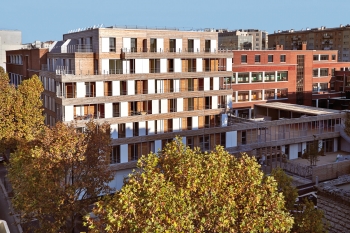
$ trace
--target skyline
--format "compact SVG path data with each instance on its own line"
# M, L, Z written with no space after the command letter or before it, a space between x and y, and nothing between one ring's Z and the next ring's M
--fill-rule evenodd
M321 0L312 0L306 1L296 0L292 2L279 2L274 0L258 1L250 1L249 6L248 3L225 0L216 3L206 0L195 0L189 1L179 0L175 2L154 0L121 3L121 1L104 0L98 3L94 1L73 1L63 0L55 5L49 5L46 1L37 0L35 5L29 2L24 3L19 0L6 1L2 6L2 13L0 17L0 30L20 30L22 34L22 43L31 43L35 41L61 40L63 35L74 29L90 27L95 25L112 26L127 26L171 28L177 28L181 30L198 30L208 28L217 29L221 28L233 30L238 29L255 29L264 30L271 34L275 31L292 29L297 30L325 26L329 28L350 23L346 21L347 10L350 6L350 2L344 2L337 0L332 2Z

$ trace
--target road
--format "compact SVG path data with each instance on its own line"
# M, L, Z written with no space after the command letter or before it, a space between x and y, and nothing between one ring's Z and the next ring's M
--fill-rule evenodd
M10 213L10 211L7 198L3 191L3 189L0 184L0 219L6 221L8 226L11 233L20 233L18 230L17 226L14 225L14 218ZM7 173L3 163L0 163L0 178L2 182L2 184Z

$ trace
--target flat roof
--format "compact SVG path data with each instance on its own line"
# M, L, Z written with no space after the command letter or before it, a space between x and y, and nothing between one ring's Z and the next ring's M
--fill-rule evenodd
M289 111L302 113L309 114L317 115L332 114L339 113L342 111L337 110L321 108L318 108L309 106L293 104L280 102L270 102L272 103L256 104L256 106L266 107L267 108L272 108L276 109Z

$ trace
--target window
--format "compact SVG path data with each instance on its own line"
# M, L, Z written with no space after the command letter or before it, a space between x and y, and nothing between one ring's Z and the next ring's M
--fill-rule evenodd
M255 55L255 61L256 63L260 63L260 55Z
M275 81L275 72L265 72L265 82L270 82Z
M328 83L320 83L320 91L328 91Z
M277 89L277 99L286 98L287 98L288 94L288 89Z
M262 82L262 78L263 74L262 72L252 72L252 74L251 81L254 82Z
M329 55L321 55L320 58L320 60L329 60Z
M273 62L273 55L268 55L268 62Z
M275 90L271 89L273 90L265 90L265 100L274 99L275 97Z
M318 84L317 83L313 83L312 90L314 92L318 92Z
M332 55L332 60L336 60L336 55Z
M248 83L249 81L249 73L238 73L238 83Z
M202 151L206 151L210 150L210 136L208 135L204 135L206 136L200 136L200 148Z
M328 70L328 68L321 68L320 71L320 76L328 76L329 75Z
M112 164L119 163L121 162L120 155L120 147L118 144L117 146L113 146L112 149L112 150L110 158L110 163Z
M277 81L288 81L288 71L278 71L277 74Z
M314 69L313 70L313 77L318 77L318 68Z
M280 55L280 62L286 62L286 55Z
M241 63L247 63L247 55L241 55Z
M116 39L114 38L109 38L109 51L111 52L115 52L116 50Z
M314 61L318 61L319 59L319 55L313 55L313 59Z

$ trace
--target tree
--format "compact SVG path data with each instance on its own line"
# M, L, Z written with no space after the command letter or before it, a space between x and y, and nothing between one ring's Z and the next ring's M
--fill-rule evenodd
M296 188L292 186L292 178L285 173L281 168L275 168L277 169L273 169L271 175L273 176L277 183L278 190L283 193L285 202L285 206L287 210L292 210L298 197L298 192Z
M297 188L292 186L292 178L285 173L281 168L278 168L273 170L271 174L275 179L278 184L278 190L284 195L285 199L285 206L292 214L294 218L294 222L293 227L291 232L300 232L321 233L325 232L325 225L323 221L324 214L322 210L315 208L313 202L308 200L307 198L303 198L299 204L296 203L298 196Z
M316 140L316 136L314 134L314 138L313 142L309 145L309 148L305 149L303 155L302 153L302 158L309 160L310 164L310 166L316 166L317 160L318 162L318 157L324 154L324 151L322 147L322 144L320 145L318 140Z
M95 218L87 217L90 225L90 232L223 232L288 232L292 226L293 220L289 213L285 212L283 196L277 192L277 185L273 178L264 176L256 160L245 155L238 159L231 155L220 146L210 153L202 153L199 148L191 149L183 145L180 138L176 138L173 142L167 144L163 150L157 154L151 153L147 156L142 156L138 163L138 170L132 173L126 180L121 190L113 196L104 198L97 203L93 211Z
M17 88L14 86L9 84L9 80L8 76L4 71L2 67L0 67L0 144L0 153L4 153L6 149L14 150L21 141L29 141L35 138L38 133L44 128L44 117L42 113L42 102L40 98L43 90L42 84L38 77L35 75L28 79L23 81Z
M38 135L36 139L26 143L21 143L12 155L8 167L8 176L13 188L14 193L13 204L15 208L21 215L21 221L26 222L37 219L40 226L36 231L39 232L72 232L78 218L86 214L90 204L97 200L98 195L111 192L108 184L114 177L113 172L109 169L110 143L110 139L109 124L98 125L92 121L87 124L85 133L78 133L73 126L68 126L59 122L56 126L51 128L47 127Z

